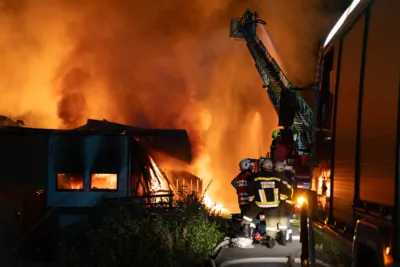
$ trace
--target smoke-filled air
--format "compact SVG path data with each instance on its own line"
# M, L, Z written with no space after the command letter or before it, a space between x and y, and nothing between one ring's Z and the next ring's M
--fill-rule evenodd
M258 157L269 150L271 132L277 125L277 117L269 100L245 43L228 39L230 17L240 17L246 8L256 9L265 21L275 43L288 76L294 82L301 85L314 83L319 41L327 32L346 5L330 7L322 4L334 1L287 1L265 0L244 1L214 0L158 0L150 1L128 0L0 0L0 114L23 120L28 127L59 128L73 128L84 124L87 118L102 119L141 127L186 129L192 142L194 161L193 170L206 182L214 180L208 192L213 201L221 203L231 210L237 210L237 200L230 182L237 173L239 160L246 157Z

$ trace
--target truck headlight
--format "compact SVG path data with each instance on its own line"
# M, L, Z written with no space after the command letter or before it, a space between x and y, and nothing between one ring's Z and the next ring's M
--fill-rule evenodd
M306 198L305 198L301 196L297 198L296 203L297 206L300 207L306 202Z

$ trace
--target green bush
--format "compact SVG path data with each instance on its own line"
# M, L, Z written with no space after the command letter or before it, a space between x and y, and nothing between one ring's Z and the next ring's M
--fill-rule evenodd
M154 208L148 209L139 204L129 203L125 200L118 200L99 203L94 212L68 231L64 241L66 249L66 266L89 267L94 266L98 267L125 266L163 266L167 267L194 266L205 260L216 244L223 236L218 223L219 215L211 212L202 202L195 192L188 194L184 194L175 204L173 209Z

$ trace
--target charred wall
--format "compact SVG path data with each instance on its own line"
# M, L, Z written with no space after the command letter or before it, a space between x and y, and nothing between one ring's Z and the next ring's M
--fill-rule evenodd
M45 131L36 131L23 128L19 130L15 129L1 130L0 133L0 188L3 189L21 188L44 189L47 183L47 163L49 132Z

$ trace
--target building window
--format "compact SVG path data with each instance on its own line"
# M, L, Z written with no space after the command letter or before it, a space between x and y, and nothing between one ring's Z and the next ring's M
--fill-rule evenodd
M95 173L91 175L91 190L117 190L117 174L105 173Z
M84 178L83 174L72 174L58 173L57 176L57 190L82 190L83 192L84 182Z

